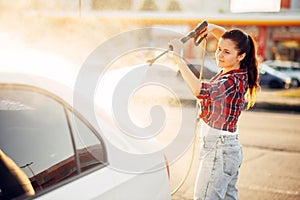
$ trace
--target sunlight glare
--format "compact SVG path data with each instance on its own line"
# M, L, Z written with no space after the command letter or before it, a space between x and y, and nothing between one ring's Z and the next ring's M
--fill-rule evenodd
M276 12L280 11L280 5L281 1L279 0L250 0L252 1L244 0L231 0L230 4L230 8L231 12Z

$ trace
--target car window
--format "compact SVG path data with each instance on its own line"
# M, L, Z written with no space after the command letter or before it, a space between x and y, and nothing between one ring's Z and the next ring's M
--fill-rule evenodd
M21 199L27 195L26 188L22 186L22 180L28 179L33 189L35 194L70 178L80 174L80 173L96 166L100 167L106 164L106 152L104 146L98 135L97 137L89 126L82 122L79 117L69 110L67 111L66 105L57 100L58 98L41 93L36 90L32 90L10 87L8 88L4 87L0 87L0 150L3 155L0 160L0 199L11 199L17 197ZM20 173L24 175L22 179L18 178Z
M91 127L89 127L73 113L69 111L70 120L73 134L76 145L76 152L78 153L80 165L80 171L82 172L100 164L101 165L105 165L106 163L106 153L105 148L102 141L101 145L99 145L99 140L101 140L101 138L97 138L97 135L93 134L91 130Z
M300 72L300 67L292 67L292 71L299 72Z

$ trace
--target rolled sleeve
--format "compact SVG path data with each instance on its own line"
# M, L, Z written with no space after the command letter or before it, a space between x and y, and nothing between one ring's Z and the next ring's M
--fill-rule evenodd
M234 82L236 82L232 79L224 78L225 79L221 79L212 83L206 82L202 82L202 85L201 90L198 96L196 97L199 99L203 99L208 98L212 100L215 100L226 97L227 96L231 93L232 93L235 86Z
M198 99L202 99L206 98L210 96L210 90L211 86L210 83L204 82L202 82L201 85L201 89L199 95L197 97Z

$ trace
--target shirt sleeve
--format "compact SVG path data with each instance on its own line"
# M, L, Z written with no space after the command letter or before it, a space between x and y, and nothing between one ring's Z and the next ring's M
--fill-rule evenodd
M200 83L202 84L201 90L198 96L196 97L199 99L203 99L208 98L212 100L217 100L228 96L234 91L236 87L235 84L235 80L231 77L225 76L227 77L222 77L222 78L213 82L204 82Z

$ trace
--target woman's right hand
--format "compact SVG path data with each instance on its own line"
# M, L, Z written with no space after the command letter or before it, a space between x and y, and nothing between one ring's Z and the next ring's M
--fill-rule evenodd
M210 31L209 26L211 24L208 24L206 28L201 32L199 32L201 33L197 36L203 38L207 36Z
M208 24L207 28L206 29L202 34L201 32L201 37L205 35L206 34L211 33L218 39L223 35L226 30L224 27L219 26L215 24Z

